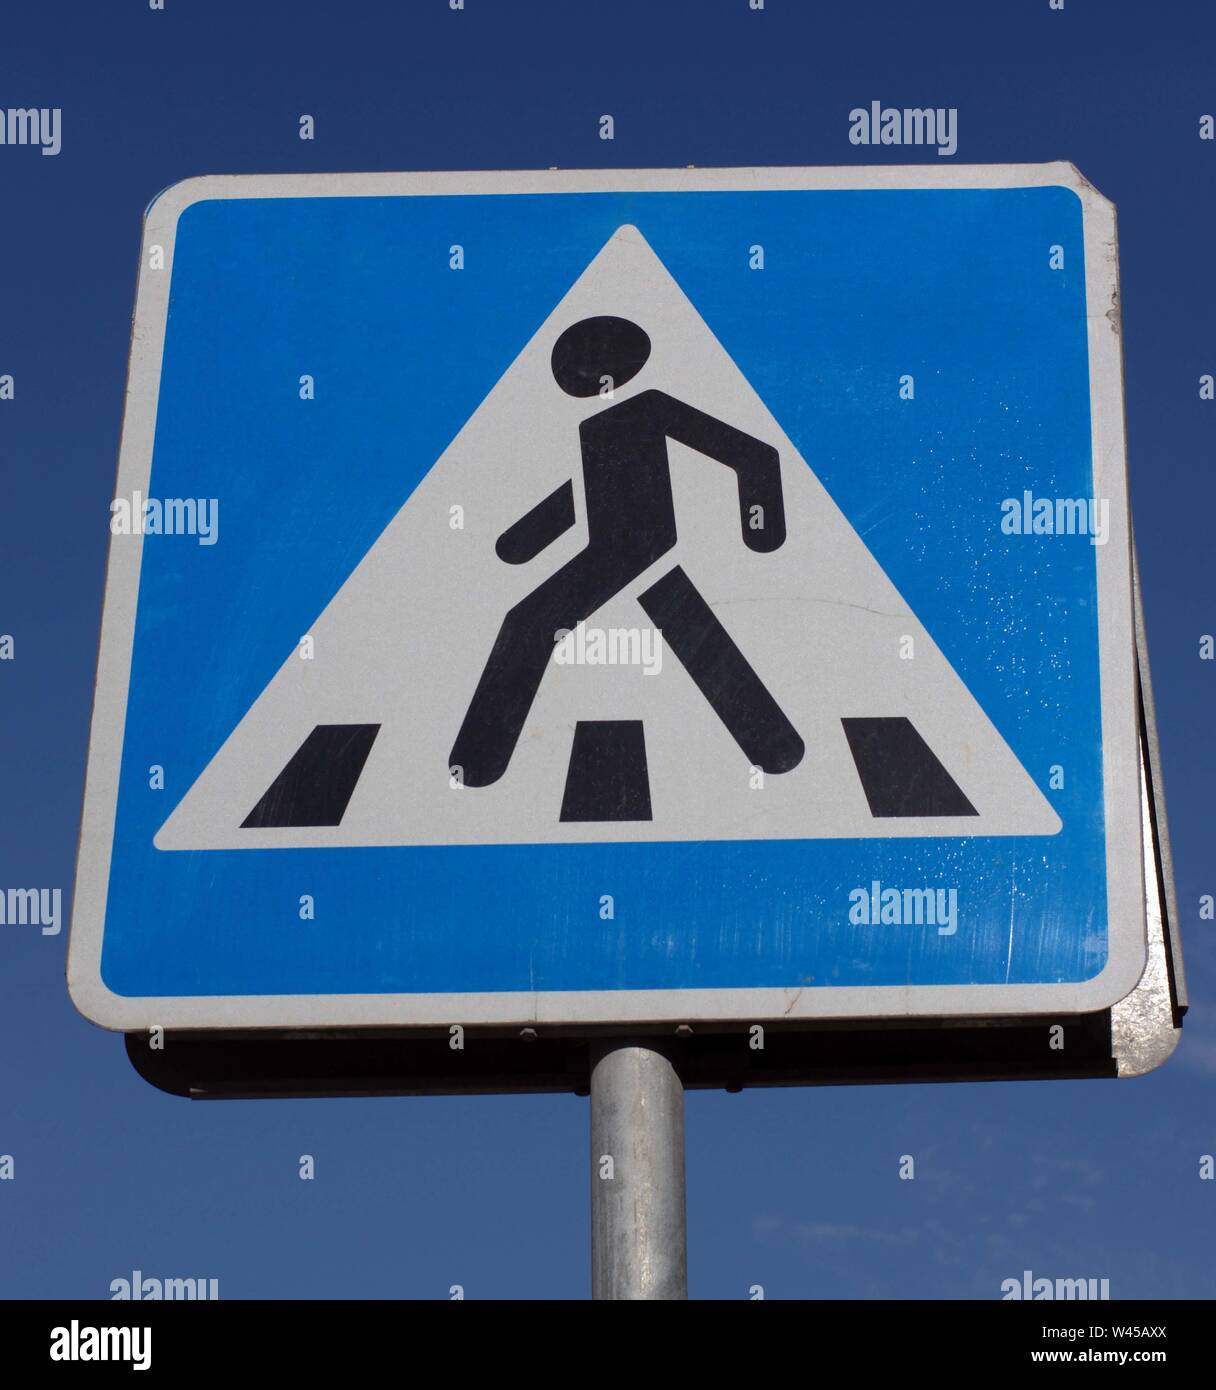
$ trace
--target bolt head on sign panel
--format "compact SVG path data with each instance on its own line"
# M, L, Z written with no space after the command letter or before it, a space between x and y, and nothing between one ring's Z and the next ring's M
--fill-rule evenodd
M984 1016L1097 1012L1129 994L1145 969L1144 874L1114 210L1069 164L1035 166L254 176L193 178L159 195L146 217L109 562L69 965L71 993L84 1014L107 1027L241 1028Z

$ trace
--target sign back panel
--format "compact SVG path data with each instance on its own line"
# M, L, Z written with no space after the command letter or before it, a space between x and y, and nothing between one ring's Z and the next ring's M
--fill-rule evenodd
M1145 915L1113 209L1068 165L1005 168L288 176L190 179L148 209L112 541L69 974L81 1010L111 1027L261 1027L1038 1014L1103 1009L1130 992L1145 966Z

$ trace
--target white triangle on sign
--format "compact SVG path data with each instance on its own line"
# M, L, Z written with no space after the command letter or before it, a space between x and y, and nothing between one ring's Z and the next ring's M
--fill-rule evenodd
M312 625L313 658L301 659L294 634L284 636L291 653L155 836L165 850L441 844L1051 835L1061 820L785 434L635 226L617 230L512 363ZM638 598L678 565L801 740L805 752L790 770L759 772L668 641L651 638L650 664L547 664L505 772L487 785L464 785L448 769L453 748L505 615L589 545L579 427L587 418L649 390L693 407L778 451L786 540L766 553L743 543L738 481L732 468L668 438L677 543L586 618L586 633L655 631ZM641 725L649 819L629 800L600 819L562 819L577 726L621 727ZM570 396L554 381L554 342L572 325L600 315L629 320L650 336L651 354L636 377L604 396ZM566 483L573 483L574 525L525 563L506 563L494 548L502 533ZM947 800L924 800L924 750L947 788ZM869 747L867 777L847 731L887 734ZM327 800L325 765L314 765L318 750L334 760L338 790ZM323 728L312 766L300 770L301 749ZM900 769L911 739L922 759ZM463 508L464 528L451 527L454 507Z

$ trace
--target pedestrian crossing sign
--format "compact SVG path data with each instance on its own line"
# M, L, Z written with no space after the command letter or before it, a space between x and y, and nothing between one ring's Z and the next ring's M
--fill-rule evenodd
M1139 756L1112 208L1069 165L993 167L214 177L174 185L147 212L116 498L69 967L73 997L88 1017L117 1028L553 1024L1071 1013L1107 1008L1134 988L1146 961Z

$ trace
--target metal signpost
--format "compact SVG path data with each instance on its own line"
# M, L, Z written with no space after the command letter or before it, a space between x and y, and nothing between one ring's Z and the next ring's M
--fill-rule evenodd
M147 209L111 543L68 971L79 1010L126 1037L131 1061L156 1086L195 1097L570 1090L590 1095L594 1296L684 1297L683 1088L1140 1074L1169 1056L1186 1006L1127 492L1114 209L1067 163L1031 166L246 176L190 179Z
M596 1299L681 1299L687 1295L683 1085L671 1059L656 1047L627 1041L598 1044L593 1053L590 1081L591 1139L592 1296Z

